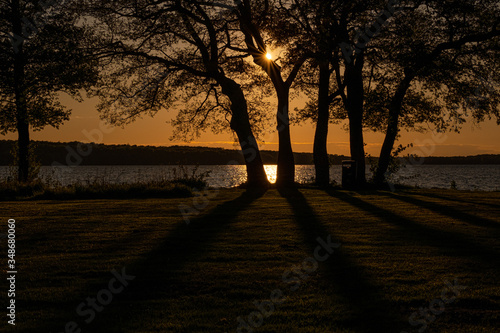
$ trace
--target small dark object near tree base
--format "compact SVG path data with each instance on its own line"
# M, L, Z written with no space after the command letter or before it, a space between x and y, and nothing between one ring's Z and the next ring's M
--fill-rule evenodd
M356 183L356 178L357 164L355 160L344 160L346 161L342 161L342 188L347 189L351 189L355 187Z

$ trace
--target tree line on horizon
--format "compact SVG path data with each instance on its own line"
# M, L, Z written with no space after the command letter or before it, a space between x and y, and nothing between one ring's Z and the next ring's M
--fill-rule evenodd
M230 161L244 165L244 158L241 151L221 148L182 146L142 146L121 144L116 145L74 142L59 142L35 141L35 153L39 158L40 165L57 167L64 166L95 165L225 165ZM12 157L10 153L15 145L15 140L0 140L0 165L12 165ZM300 153L294 152L294 159L298 165L308 165L313 164L312 153ZM263 164L274 164L277 158L277 151L261 150ZM330 155L330 164L339 164L348 157L341 155ZM92 153L82 155L78 153L81 149L85 146L85 150Z
M0 133L18 132L17 162L19 182L29 181L34 152L30 147L30 130L39 130L47 126L57 127L69 118L71 112L60 103L59 95L62 91L81 101L83 91L100 99L98 110L102 118L115 125L125 125L143 116L153 116L162 109L178 111L173 123L176 138L190 139L210 130L217 133L231 129L238 140L247 170L248 186L266 187L268 182L258 141L277 131L279 140L277 186L289 186L294 184L295 157L291 147L290 128L292 124L311 121L316 124L313 152L317 186L328 186L330 161L327 150L328 125L346 121L350 144L350 158L357 162L357 186L366 185L364 131L381 131L385 136L372 181L381 185L402 147L395 147L401 130L459 131L466 120L478 122L494 118L500 124L499 62L500 8L496 0L403 1L393 0L348 1L330 0L224 0L210 2L194 0L116 0L106 1L88 0L36 1L12 0L0 2L0 27L2 34L0 53ZM290 100L299 95L308 97L306 106L291 113Z
M227 165L228 160L240 164L244 164L244 159L240 150L211 147L193 146L144 146L121 144L105 144L73 142L62 142L34 141L34 152L39 158L39 165L57 167L66 166L103 165ZM412 161L418 161L419 165L500 165L500 154L482 154L471 156L414 156ZM17 141L12 140L0 140L0 165L6 166L12 165L13 159L11 152ZM294 152L294 159L297 165L314 165L313 153L300 153ZM263 164L276 164L278 151L261 150ZM341 165L343 161L350 157L344 155L329 154L329 165ZM403 164L416 165L411 163L410 156L402 156L398 158ZM91 153L82 155L78 153L82 148ZM375 162L373 158L368 157L365 162L370 163Z

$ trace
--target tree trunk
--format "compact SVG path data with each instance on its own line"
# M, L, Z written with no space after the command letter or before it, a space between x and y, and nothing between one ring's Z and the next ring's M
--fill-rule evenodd
M319 76L318 99L318 115L314 140L313 153L315 168L316 179L315 181L318 186L324 187L328 186L330 181L329 174L329 160L327 150L327 142L329 119L329 100L328 102L329 95L330 73L329 65L328 61L322 61L319 65Z
M277 126L279 141L279 147L277 167L277 175L276 186L281 187L288 187L294 185L295 175L295 165L292 147L291 144L290 130L289 113L289 89L285 87L282 89L277 90L278 99L277 122Z
M17 159L18 167L18 182L28 182L30 176L29 172L30 168L30 155L29 147L30 143L29 130L29 126L27 122L19 119L19 114L18 117L17 125L18 133L18 161Z
M356 65L348 66L345 71L347 94L347 109L349 121L350 151L351 157L356 163L356 186L361 187L366 184L365 165L365 156L363 132L363 113L364 93L362 72L363 64L362 57L357 61Z
M366 170L365 159L364 142L363 133L362 114L359 114L359 112L352 112L349 118L349 127L350 147L351 159L356 161L356 186L361 187L365 185L366 181L365 168Z
M399 119L404 98L405 95L410 86L412 80L415 74L407 73L404 79L400 83L391 101L389 108L389 115L386 133L379 157L377 168L374 178L374 183L381 185L386 179L386 175L391 159L391 155L399 130Z
M23 41L14 48L14 83L17 127L18 133L18 150L17 154L18 174L18 182L27 182L29 179L30 160L29 155L29 147L30 143L28 114L27 110L24 79L25 75L25 65L23 49ZM11 17L14 37L22 36L22 20L19 2L19 0L13 0L12 3L12 15Z
M398 127L399 117L399 110L395 110L391 109L389 112L389 116L387 128L386 133L380 154L376 171L374 178L374 182L379 185L385 182L386 176L387 171L390 163L391 155L396 138L399 131Z
M234 81L226 77L216 79L222 87L222 92L231 100L231 106L232 116L230 125L237 135L245 162L247 171L247 184L248 188L266 188L270 185L266 174L257 142L251 128L248 113L247 103L240 85Z

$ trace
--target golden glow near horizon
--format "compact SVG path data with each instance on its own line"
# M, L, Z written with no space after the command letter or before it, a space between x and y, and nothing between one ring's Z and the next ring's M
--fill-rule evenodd
M268 52L266 55L266 58L270 60L272 59L272 57L271 53Z
M234 141L233 133L229 129L222 133L215 134L209 131L205 132L193 142L187 143L181 140L170 141L169 137L173 134L173 128L169 122L176 116L176 112L163 110L153 117L144 117L122 128L118 126L104 132L100 130L102 123L96 110L97 98L86 98L81 104L66 95L62 95L61 101L64 105L73 110L70 120L66 122L57 129L49 126L41 131L31 132L31 139L58 142L80 141L85 142L97 142L105 144L125 144L165 146L180 145L215 147L220 147L228 149L241 149ZM464 124L462 131L458 133L452 132L446 133L446 140L439 143L429 144L433 134L429 132L411 132L401 131L401 137L398 142L404 145L413 143L414 147L405 151L404 154L422 154L436 156L448 156L490 154L500 154L500 135L499 126L493 118L478 125L470 123ZM307 121L297 126L291 126L292 146L295 152L312 152L315 129L315 124ZM328 153L349 156L349 134L344 127L344 123L329 125ZM365 132L366 152L374 156L379 155L384 136L382 133ZM266 143L259 143L259 149L264 150L278 150L278 141L277 132L273 131L275 136L267 138ZM306 99L299 98L291 102L291 109L305 105ZM0 139L17 140L17 133L10 133L6 135L0 135ZM101 131L102 136L96 135L96 131Z

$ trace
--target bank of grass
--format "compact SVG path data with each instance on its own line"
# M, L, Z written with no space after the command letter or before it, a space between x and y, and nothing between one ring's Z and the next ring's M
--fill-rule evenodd
M257 309L253 302L269 300L273 290L280 289L286 298L253 332L415 332L424 326L421 315L412 319L421 321L412 326L408 321L414 312L429 307L430 302L440 298L447 281L468 287L433 320L429 316L425 332L496 332L500 326L500 193L463 192L447 190L370 191L362 192L308 189L280 192L274 189L259 194L234 189L219 191L215 197L205 200L201 197L160 199L0 202L1 219L16 218L18 280L16 294L18 310L16 326L6 328L13 332L65 332L65 325L73 320L85 332L237 332L239 316L248 322L248 316ZM112 268L121 271L122 267L136 278L88 323L74 310L89 297L95 298L99 291L108 287ZM291 289L297 282L283 282L283 273L314 255L318 237L326 239L328 235L342 246L314 271L299 278L300 285L296 291ZM178 205L194 206L199 213L193 214L186 225ZM8 251L2 241L2 254ZM6 233L6 223L0 232Z
M49 186L39 181L34 181L29 183L6 182L0 183L0 200L68 199L113 199L136 198L151 198L158 197L162 198L175 197L189 197L193 195L193 187L181 182L169 181L153 181L127 184L127 183L116 184L102 183L92 183L88 184L80 183L63 186Z
M207 179L211 171L199 172L197 165L190 169L186 166L180 165L171 170L170 174L162 174L146 181L138 177L127 182L114 183L110 181L110 176L105 173L101 175L96 175L85 180L81 180L68 185L63 185L54 174L38 178L28 182L19 182L15 180L15 172L6 179L0 181L0 201L13 200L71 199L115 199L189 197L208 186Z

